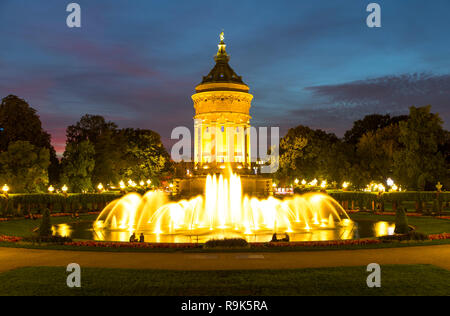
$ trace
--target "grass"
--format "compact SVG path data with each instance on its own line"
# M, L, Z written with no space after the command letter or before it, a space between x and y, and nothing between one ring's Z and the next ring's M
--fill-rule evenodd
M417 231L422 233L429 234L435 234L446 233L450 232L450 220L434 218L433 217L425 216L419 217L409 216L408 219L409 225L415 226ZM395 216L389 215L376 215L368 213L364 212L360 213L348 214L354 220L363 220L384 221L395 222Z
M364 267L341 267L312 269L278 270L211 271L177 271L83 268L81 272L81 288L67 288L66 283L67 272L64 267L31 267L17 269L0 274L0 295L88 295L92 296L103 295L142 295L157 296L161 295L176 296L230 296L243 295L260 296L325 295L344 295L348 296L367 295L450 295L450 271L429 265L387 265L381 267L381 288L367 288L366 279L369 274Z

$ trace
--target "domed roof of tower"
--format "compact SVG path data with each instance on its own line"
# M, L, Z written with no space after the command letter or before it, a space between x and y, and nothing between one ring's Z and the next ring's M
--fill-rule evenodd
M208 75L203 77L201 84L214 83L227 83L246 84L242 81L242 77L237 75L235 71L231 68L228 62L230 58L226 51L226 45L224 42L224 35L223 31L220 35L220 42L218 45L218 51L214 59L216 63L212 70L210 71Z

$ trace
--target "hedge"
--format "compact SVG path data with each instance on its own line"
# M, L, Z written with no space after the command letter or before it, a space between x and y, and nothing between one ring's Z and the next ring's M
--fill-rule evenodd
M416 202L416 208L422 209L422 202L434 202L439 210L443 209L441 204L450 202L450 192L432 192L418 191L396 192L386 192L382 194L367 192L339 191L331 191L327 193L339 202L344 203L354 201L360 209L373 209L376 203L379 203L383 205L387 202L392 203L397 207L403 202L409 201Z
M69 194L65 196L62 194L11 194L7 197L0 193L0 217L22 216L32 214L41 214L45 208L49 208L52 213L59 212L77 212L100 211L109 203L123 195L118 192L107 192L103 193L79 194ZM328 194L340 203L344 204L344 208L348 209L348 202L354 202L354 207L358 207L361 210L373 210L377 203L383 205L387 202L393 203L396 207L405 201L412 201L416 202L416 208L422 209L422 202L433 202L433 209L442 210L442 204L450 202L450 192L417 192L413 191L401 192L386 192L380 195L370 192L338 191L329 191Z
M48 208L52 213L59 212L77 212L100 211L109 203L122 196L119 192L109 192L107 193L77 194L69 194L66 196L62 194L11 194L6 197L4 194L0 195L0 217L17 216L22 216L31 214L42 214L44 209Z

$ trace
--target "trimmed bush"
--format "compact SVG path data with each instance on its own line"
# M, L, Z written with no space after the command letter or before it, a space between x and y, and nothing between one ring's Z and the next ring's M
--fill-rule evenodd
M42 237L49 237L53 235L51 222L50 217L50 213L48 209L45 209L39 229L39 236Z
M400 208L396 211L395 220L395 233L398 234L407 234L409 231L408 219L406 215L406 212L404 208Z
M405 234L394 235L388 236L382 236L377 239L388 242L391 241L407 241L411 240L420 241L428 240L430 239L428 235L418 232L412 231Z
M62 244L70 242L73 240L69 237L63 237L58 235L54 235L52 236L36 236L26 237L21 240L25 242L40 243L51 243Z
M226 238L224 239L215 239L209 240L205 243L205 247L209 248L224 247L228 247L232 248L239 247L246 247L248 246L248 242L244 239L240 238L232 238L228 239Z

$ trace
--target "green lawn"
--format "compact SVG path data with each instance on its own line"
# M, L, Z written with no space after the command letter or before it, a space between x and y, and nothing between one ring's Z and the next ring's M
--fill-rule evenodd
M433 218L428 216L420 217L409 216L408 219L409 224L415 226L418 232L421 232L427 234L437 234L447 232L445 233L450 233L450 220ZM389 215L375 215L368 213L362 212L364 213L356 213L348 215L353 219L356 220L363 220L384 221L395 222L395 216Z
M67 273L63 267L48 267L22 268L0 274L0 295L153 295L174 295L178 296L201 295L215 296L258 295L278 296L283 295L438 295L450 295L450 272L431 265L389 265L381 267L381 288L367 288L366 281L368 274L365 267L350 267L286 270L203 271L172 271L84 268L81 272L81 288L71 289L66 286Z

